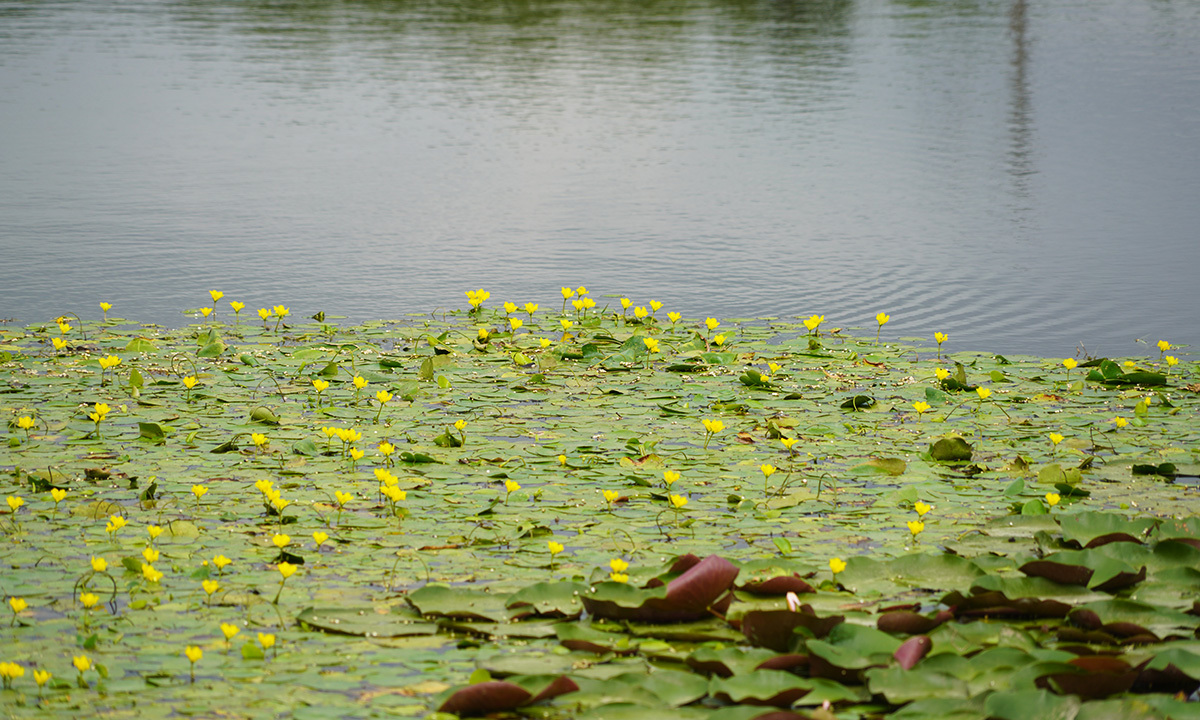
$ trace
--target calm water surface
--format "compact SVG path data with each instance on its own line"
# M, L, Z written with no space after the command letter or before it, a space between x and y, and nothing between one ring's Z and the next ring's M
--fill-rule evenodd
M0 315L26 324L70 311L96 318L100 299L114 303L116 315L177 325L216 288L254 308L283 302L298 316L321 310L362 320L465 305L464 289L487 287L493 299L561 306L561 284L658 301L691 317L827 315L827 325L874 326L874 313L888 311L892 337L949 332L951 348L1071 356L1081 341L1092 354L1156 354L1134 340L1199 344L1200 194L1200 3L1180 0L911 1L871 0L623 2L619 0L250 2L214 1L0 0Z

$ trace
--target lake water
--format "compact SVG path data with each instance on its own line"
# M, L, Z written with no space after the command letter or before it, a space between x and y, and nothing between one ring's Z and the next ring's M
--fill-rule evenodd
M1082 343L1091 354L1153 354L1134 340L1200 344L1200 4L1189 0L869 0L632 2L617 0L209 1L5 0L0 11L0 316L28 324L69 312L98 318L101 299L115 304L114 315L178 326L215 288L253 308L283 303L300 317L320 310L360 320L465 306L464 289L487 288L493 300L561 307L562 284L660 302L688 317L827 315L826 326L873 326L877 311L892 314L885 337L951 335L947 347L1067 357Z

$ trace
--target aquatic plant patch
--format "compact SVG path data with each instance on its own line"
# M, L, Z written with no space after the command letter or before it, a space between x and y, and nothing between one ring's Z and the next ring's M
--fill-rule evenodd
M946 337L888 339L886 313L860 334L827 327L824 317L685 320L660 306L563 288L563 308L493 301L485 290L472 290L460 311L351 325L325 315L299 319L284 305L248 312L216 291L185 328L167 329L120 319L106 302L100 321L68 316L25 328L0 328L0 415L6 426L0 476L0 591L5 595L0 703L8 716L378 717L529 716L552 718L1191 718L1200 716L1200 397L1196 361L1165 341L1145 358L1033 358L948 351Z

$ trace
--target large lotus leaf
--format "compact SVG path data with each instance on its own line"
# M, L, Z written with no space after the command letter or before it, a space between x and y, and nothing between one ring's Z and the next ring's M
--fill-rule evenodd
M644 623L633 621L625 621L626 630L632 637L650 637L672 642L688 642L692 643L709 642L735 643L742 640L742 634L720 618L709 619L682 623Z
M538 639L555 637L558 620L538 620L518 622L478 622L442 617L437 619L438 627L449 632L469 634L494 639L506 638L519 639Z
M1009 577L994 575L989 575L978 578L971 588L972 593L991 591L999 592L1012 599L1029 598L1050 599L1073 603L1101 599L1104 595L1083 587L1058 583L1041 577Z
M858 594L876 592L890 593L903 588L916 588L942 590L968 589L974 580L985 572L970 560L946 553L939 554L911 553L895 558L877 559L865 556L856 556L847 561L847 568L837 576L837 581L847 589Z
M956 617L981 618L1024 618L1028 617L1043 618L1063 618L1070 611L1071 605L1055 599L1042 599L1035 597L1019 597L1011 599L1002 592L978 589L969 596L954 592L942 597L942 603L950 606ZM955 628L954 632L962 632L966 628ZM948 626L942 626L933 632L940 630ZM1096 594L1087 597L1101 597ZM992 578L998 581L1003 578Z
M820 638L826 637L833 628L844 621L844 616L820 617L813 612L811 606L804 606L799 611L785 610L752 610L743 614L741 620L742 633L752 645L768 648L777 652L788 652L796 641L795 637L797 629L801 629L805 636Z
M529 688L529 677L536 678L556 676L570 671L576 659L571 656L552 652L530 651L519 653L502 653L479 659L476 663L480 669L487 671L490 677L510 679Z
M1123 599L1109 599L1081 605L1072 610L1070 616L1073 621L1086 627L1092 625L1097 621L1104 627L1123 624L1144 628L1161 638L1172 636L1190 636L1200 624L1200 617L1170 609Z
M709 691L715 697L725 702L783 707L788 707L811 690L811 681L787 672L778 670L759 669L725 678L719 677L712 678Z
M625 655L635 653L639 643L625 633L607 632L582 623L560 623L555 625L556 633L562 645L570 649L591 652L599 654L610 653Z
M1119 658L1099 655L1078 657L1068 662L1071 671L1051 673L1038 679L1038 686L1051 688L1062 694L1076 695L1086 700L1102 698L1129 690L1137 678L1139 672Z
M566 693L575 691L577 687L571 679L561 676L552 679L538 678L538 683L541 687L532 691L513 681L488 681L465 687L451 692L438 708L439 712L453 713L460 715L477 715L509 710Z
M709 685L705 678L692 673L661 669L657 669L647 676L640 673L631 678L643 688L651 692L665 704L672 707L687 705L700 699L708 693Z
M384 638L435 634L439 628L436 623L422 622L419 615L405 609L372 606L368 607L344 607L306 608L297 615L297 621L307 626L330 633Z
M834 667L844 670L854 670L889 664L893 655L902 643L892 636L873 628L850 623L842 623L833 628L826 640L808 639L806 646L814 661L819 658Z
M764 648L719 647L702 646L689 655L686 661L688 666L702 673L725 677L737 674L747 673L757 668L764 662L777 657L777 653Z
M1144 580L1146 575L1146 568L1143 564L1139 569L1115 556L1121 552L1118 548L1130 548L1129 554L1145 555L1147 551L1142 546L1131 543L1112 543L1093 550L1067 551L1052 554L1043 559L1027 563L1019 569L1027 575L1046 578L1058 583L1084 586L1105 592L1114 592Z
M533 614L556 617L577 618L582 612L581 594L587 591L588 586L581 583L569 582L542 582L526 586L509 597L505 606L512 612L514 619Z
M1079 712L1080 700L1072 696L1061 696L1042 689L1031 690L996 692L986 698L985 707L989 715L997 720L1030 720L1034 718L1038 720L1074 720Z
M941 610L931 617L907 610L895 610L882 613L876 621L876 627L882 631L894 634L920 634L929 632L943 623L953 618L953 613L947 610Z
M409 594L407 599L422 615L434 617L448 617L496 622L508 620L511 614L505 607L505 596L479 590L460 588L437 584L429 584Z
M864 674L866 683L872 692L884 695L890 703L899 705L916 700L932 698L969 698L970 694L968 683L964 680L948 674L917 668L909 670L899 667L882 668L882 667L868 669Z
M1127 519L1115 514L1091 511L1059 516L1059 521L1064 539L1086 547L1093 547L1104 542L1121 541L1142 542L1152 529L1157 526L1157 520L1150 518Z
M686 622L708 617L712 610L723 611L730 599L729 590L739 571L737 567L719 556L711 555L692 566L666 585L658 588L641 589L625 587L626 583L607 582L598 584L589 595L582 597L585 607L593 616L649 622Z

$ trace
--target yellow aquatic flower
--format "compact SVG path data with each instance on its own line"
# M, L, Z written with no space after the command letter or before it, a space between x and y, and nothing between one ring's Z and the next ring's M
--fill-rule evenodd
M915 537L924 530L924 523L920 519L915 521L910 521L906 523L911 534Z
M102 557L93 557L89 560L93 571L97 573L102 573L106 571L107 567L107 561Z
M202 649L196 646L186 646L184 653L190 663L196 663L202 658L203 654Z
M917 411L919 415L929 410L931 406L929 404L922 401L917 402L913 403L913 408Z
M277 548L282 549L290 544L290 536L280 533L278 533L272 536L272 542Z
M234 624L228 623L221 623L219 627L226 640L230 640L240 632L240 628Z
M664 481L667 486L669 486L680 479L682 475L678 472L669 470L664 470L663 475Z
M296 571L298 569L296 565L286 562L282 562L278 564L277 568L283 579L290 578Z
M672 494L667 498L674 509L679 509L685 506L688 502L688 498L680 495Z
M921 518L926 514L932 509L931 506L923 502L918 501L914 505L914 509Z
M991 396L992 392L989 388L980 387L976 390L980 400L986 400Z
M1067 358L1062 361L1063 366L1068 370L1073 369L1078 366L1078 362L1073 358Z
M160 558L160 551L152 547L147 547L143 550L142 554L147 563L154 563Z
M85 592L79 596L80 603L84 606L85 609L89 609L95 606L99 601L99 596L93 593Z
M564 546L560 543L553 541L548 541L548 549L552 555L556 555L564 551Z
M1061 498L1059 494L1050 492L1052 493L1046 493L1045 498L1049 506L1052 507L1056 505L1060 502Z
M720 322L714 318L709 317L705 319L705 324L709 331L714 330L720 325Z
M318 530L313 533L313 538L318 548L325 542L329 539L329 535L326 532Z
M220 587L219 582L214 580L204 580L202 583L202 588L207 595L210 596L214 594Z
M1052 443L1052 444L1056 446L1064 440L1064 436L1058 433L1049 433L1048 437Z
M208 292L214 304L218 301L224 296L222 291L212 290Z
M329 382L322 379L314 379L312 383L317 392L320 393L327 389L331 384Z
M245 308L245 304L241 302L237 301L232 301L229 303L235 314L240 314L240 311Z
M616 572L625 572L629 567L629 563L623 559L619 558L610 559L609 565L612 570Z
M841 559L836 557L829 560L829 567L834 575L841 573L846 569L847 563Z

